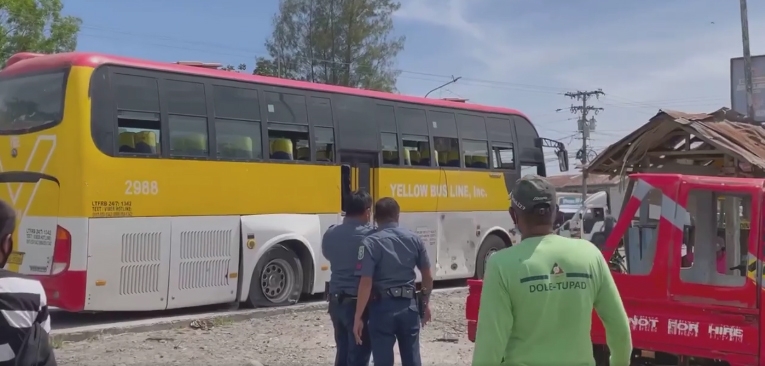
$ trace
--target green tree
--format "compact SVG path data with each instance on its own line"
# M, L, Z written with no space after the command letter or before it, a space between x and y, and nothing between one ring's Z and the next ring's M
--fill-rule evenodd
M256 60L256 64L252 74L256 75L269 76L274 77L278 77L279 73L278 66L270 59L262 57L258 57Z
M0 0L0 62L4 62L15 53L24 52L54 53L72 51L77 47L77 37L82 21L78 17L61 15L63 4L61 0Z
M392 35L393 27L392 14L400 8L400 3L394 0L280 0L279 12L273 18L274 28L271 36L265 43L271 58L268 70L272 73L276 68L277 76L292 79L393 92L399 72L394 68L396 57L404 47L405 37Z
M220 67L221 70L237 72L247 71L246 70L247 67L246 64L240 64L236 67L230 64L225 66Z

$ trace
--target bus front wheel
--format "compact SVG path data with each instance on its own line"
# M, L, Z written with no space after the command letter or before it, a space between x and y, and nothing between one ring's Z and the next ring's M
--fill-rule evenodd
M292 305L298 302L303 286L303 273L301 262L296 253L286 247L277 244L270 248L260 259L254 269L251 280L249 294L247 302L250 307L272 307Z
M483 279L487 262L489 257L498 251L507 247L507 245L503 239L496 235L490 233L485 239L478 252L476 260L476 264L475 279Z

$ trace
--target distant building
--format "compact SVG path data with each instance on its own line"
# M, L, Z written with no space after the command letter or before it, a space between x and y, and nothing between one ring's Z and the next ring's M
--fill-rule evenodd
M554 185L559 192L573 192L582 193L582 174L563 174L561 175L555 175L547 178L550 183ZM618 177L611 179L606 175L589 175L587 181L588 193L594 193L600 191L606 190L617 185L619 181Z

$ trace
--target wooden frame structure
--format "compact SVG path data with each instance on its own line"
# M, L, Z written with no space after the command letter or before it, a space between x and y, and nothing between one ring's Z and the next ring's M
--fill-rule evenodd
M725 107L711 113L693 114L669 110L661 110L644 125L602 151L586 168L589 174L604 174L610 177L620 176L640 172L657 172L720 176L765 177L765 127L744 122L744 116Z

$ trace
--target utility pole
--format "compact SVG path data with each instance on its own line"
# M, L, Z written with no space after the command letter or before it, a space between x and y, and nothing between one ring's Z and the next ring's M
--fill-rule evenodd
M582 199L583 215L586 210L584 203L587 197L587 172L585 168L588 161L588 147L587 142L590 136L591 129L595 129L595 121L594 116L588 120L588 114L596 115L604 109L588 105L588 100L594 97L596 99L605 94L600 88L599 90L568 92L563 95L582 102L580 106L571 105L570 110L572 114L580 114L578 121L578 130L582 135L582 146L581 151L576 155L580 155L580 159L582 164ZM583 235L583 221L580 225L580 235Z
M747 102L747 117L751 123L755 123L755 114L753 98L753 82L751 58L749 35L748 19L747 0L740 0L740 11L742 34L742 39L744 63L744 72Z

